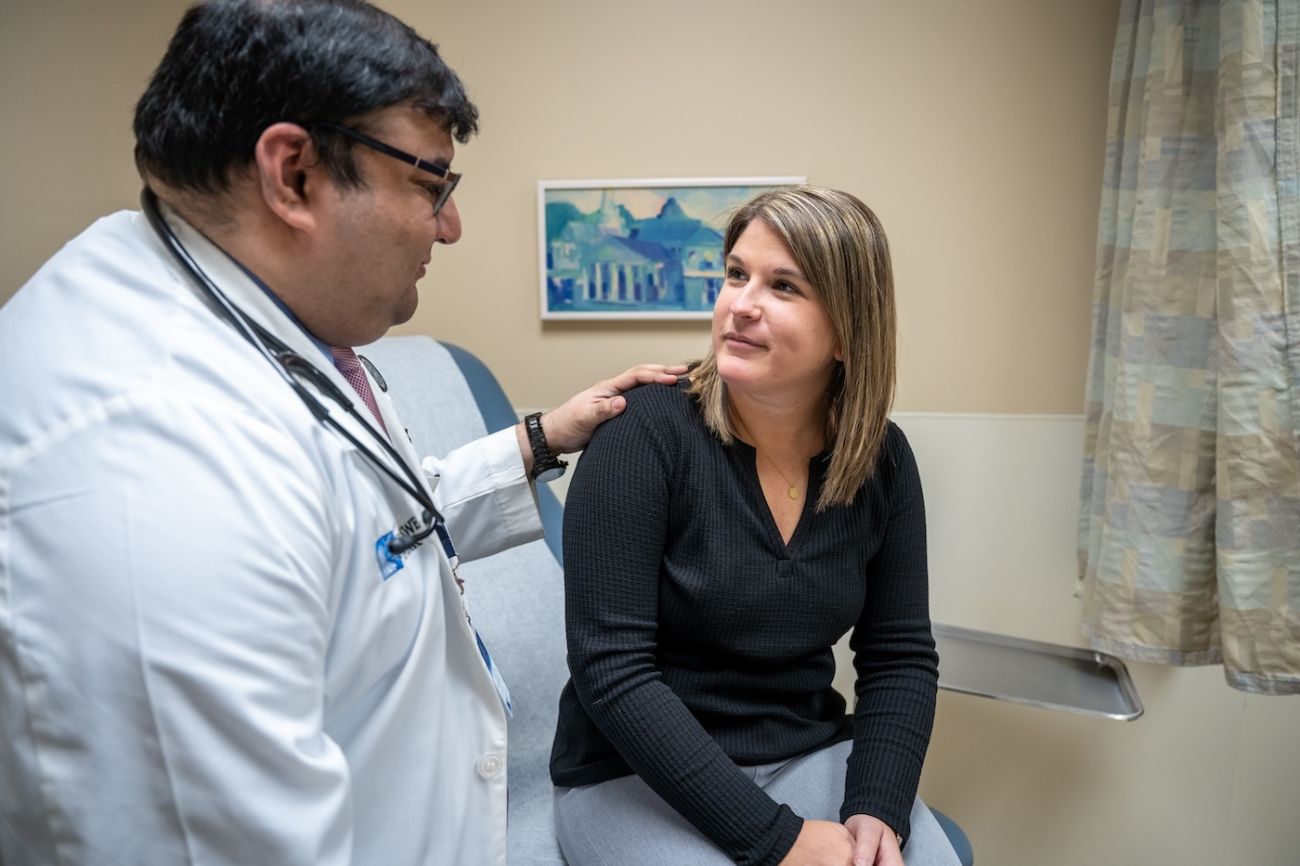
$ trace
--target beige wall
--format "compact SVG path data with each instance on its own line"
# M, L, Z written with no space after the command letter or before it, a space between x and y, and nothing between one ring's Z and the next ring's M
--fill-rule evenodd
M699 357L707 342L705 323L607 326L538 321L535 186L538 179L794 175L855 192L877 210L894 245L902 317L900 407L914 410L1072 412L1081 410L1110 49L1116 15L1114 3L1042 2L711 2L672 0L650 3L575 2L443 4L433 16L424 2L395 0L389 5L433 33L483 109L483 135L464 152L466 237L425 284L427 301L413 328L471 342L500 369L515 400L549 405L600 371L646 359Z
M126 0L99 3L82 0L4 0L0 5L0 101L5 117L0 126L0 239L0 302L6 301L59 247L97 217L114 210L136 206L140 184L132 163L131 115L134 106L185 5L177 0Z
M594 0L441 3L391 0L386 5L440 43L483 110L483 132L456 160L467 176L458 201L467 226L463 242L436 254L417 318L404 329L459 341L488 359L520 405L548 406L597 376L642 359L696 357L708 334L702 323L541 324L537 314L535 183L540 179L798 174L855 192L879 211L894 246L902 316L900 410L1046 414L1081 411L1109 58L1118 0L1016 0L905 2L670 0L638 5ZM1274 866L1298 862L1296 699L1257 699L1229 691L1215 669L1183 671L1134 665L1148 716L1133 724L1107 723L945 693L922 791L961 820L976 842L980 863L1007 866L1126 863ZM183 7L181 0L9 0L0 12L0 189L7 204L0 213L0 301L4 300L62 243L97 215L134 204L139 183L131 166L130 110ZM934 546L936 619L1040 639L1077 643L1077 606L1070 597L1076 432L981 452L964 436L934 439L923 467L938 528ZM1004 473L955 483L980 454L1009 460Z
M884 2L710 2L670 0L641 4L580 0L450 3L392 0L386 5L438 41L482 108L484 132L457 157L467 177L458 200L467 229L460 245L437 251L416 319L403 329L463 342L492 363L516 403L549 406L593 379L640 360L697 357L707 344L705 323L546 323L538 319L536 183L539 179L797 175L855 192L878 211L894 246L902 322L899 407L910 410L1077 413L1081 407L1110 48L1116 1ZM116 0L112 3L11 0L0 14L0 83L8 120L0 131L0 169L7 206L0 219L7 252L0 262L0 301L9 296L60 244L100 213L134 205L138 186L130 160L130 110L185 3L166 0Z

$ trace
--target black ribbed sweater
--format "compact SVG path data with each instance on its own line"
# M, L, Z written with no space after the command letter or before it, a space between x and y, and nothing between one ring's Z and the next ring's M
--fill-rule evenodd
M931 730L937 684L937 659L929 623L923 499L914 458L902 432L892 423L874 475L849 505L814 512L828 460L825 454L811 460L805 508L787 547L760 492L753 448L739 441L727 448L709 431L684 387L649 385L628 392L625 413L598 428L580 461L567 496L564 533L568 659L572 678L562 691L550 773L558 786L588 785L637 772L662 798L740 864L776 864L789 852L803 819L773 800L736 767L784 760L853 737L840 820L857 813L873 814L904 835ZM844 701L833 688L833 644L850 628L856 675L857 711L846 717Z

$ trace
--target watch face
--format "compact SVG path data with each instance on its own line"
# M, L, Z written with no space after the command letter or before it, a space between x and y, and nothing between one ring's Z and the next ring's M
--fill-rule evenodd
M561 464L541 470L535 473L534 480L541 483L548 483L557 479L563 475L565 470L565 465Z

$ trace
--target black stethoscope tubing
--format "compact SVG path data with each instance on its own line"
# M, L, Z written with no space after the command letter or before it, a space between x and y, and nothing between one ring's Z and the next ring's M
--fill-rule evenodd
M180 241L162 216L155 193L146 186L141 193L142 208L154 231L193 282L216 306L221 316L270 363L318 421L342 436L370 463L398 485L421 506L423 527L414 533L390 538L387 543L388 553L397 557L411 549L437 530L444 522L442 516L430 498L424 494L413 471L384 436L357 411L352 401L320 370L236 307L215 284ZM335 419L324 405L299 381L298 376L303 376L335 402L351 417L363 426L407 477L403 479L382 459Z

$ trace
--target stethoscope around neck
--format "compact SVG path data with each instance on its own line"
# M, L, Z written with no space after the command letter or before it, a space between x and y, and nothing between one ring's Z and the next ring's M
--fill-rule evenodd
M242 311L221 291L184 246L163 217L155 193L146 186L141 193L142 208L153 229L175 259L196 285L214 305L219 315L224 319L269 362L318 421L344 438L357 449L364 459L394 482L422 507L421 526L416 530L404 535L390 534L385 544L389 556L400 557L437 531L449 558L455 556L442 516L430 498L423 490L414 472L396 451L386 437L358 412L352 400L327 375ZM330 412L302 381L308 381L366 429L406 477L401 477L390 465L335 419Z

